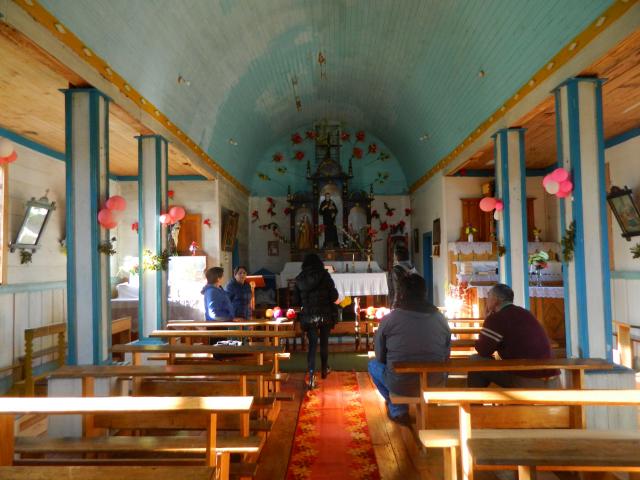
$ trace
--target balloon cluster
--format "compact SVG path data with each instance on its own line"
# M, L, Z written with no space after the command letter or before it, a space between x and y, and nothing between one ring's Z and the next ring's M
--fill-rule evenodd
M98 211L98 222L104 229L111 229L115 228L120 218L121 213L126 209L126 201L122 196L115 195L107 199L103 208Z
M559 198L567 198L573 190L573 183L569 178L570 174L566 169L559 167L544 177L542 184L546 192L550 194L555 195Z
M277 306L272 310L271 311L271 316L274 318L278 319L286 317L286 318L290 320L294 320L297 316L297 315L294 309L290 308L286 311L286 313L278 306Z
M483 197L479 203L479 208L484 212L490 212L493 210L495 210L493 215L495 220L501 220L502 216L502 212L504 209L504 204L502 200L491 197Z
M172 225L181 220L185 217L186 213L185 209L180 206L172 206L168 212L160 215L159 220L162 225Z
M0 138L0 165L6 163L10 163L14 162L17 158L17 151L16 153L13 143L9 139L5 138Z

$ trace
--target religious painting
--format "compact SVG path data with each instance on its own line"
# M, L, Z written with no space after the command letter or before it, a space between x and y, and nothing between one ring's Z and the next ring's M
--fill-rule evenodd
M611 191L607 196L607 200L611 208L622 231L622 236L629 241L631 237L640 235L640 213L632 195L632 191L626 187L623 189L613 186Z
M221 246L223 251L233 251L234 244L236 239L238 228L238 223L239 213L228 210L224 210L222 214L222 221L223 219Z
M277 241L268 241L268 256L279 256L279 242Z

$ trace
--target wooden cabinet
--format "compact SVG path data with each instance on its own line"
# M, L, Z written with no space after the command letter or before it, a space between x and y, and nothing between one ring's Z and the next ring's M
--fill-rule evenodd
M194 241L198 244L198 248L202 249L201 230L201 226L202 222L200 214L187 214L180 222L180 229L177 246L177 250L180 255L191 255L189 248L192 242Z
M479 207L479 202L483 197L478 198L465 198L461 199L462 213L462 224L459 241L467 241L467 235L464 228L468 225L475 227L477 231L474 235L474 241L481 242L492 241L495 230L493 216L493 212L483 212ZM533 228L535 228L535 219L533 203L535 198L527 198L527 218L528 240L533 242Z

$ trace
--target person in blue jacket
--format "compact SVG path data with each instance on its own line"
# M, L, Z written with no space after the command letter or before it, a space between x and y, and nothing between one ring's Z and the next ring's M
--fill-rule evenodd
M234 315L233 308L228 296L221 286L221 281L224 271L222 267L212 267L205 271L207 282L201 293L204 295L205 317L205 321L232 321Z
M225 290L232 304L234 317L239 318L250 319L251 315L251 311L250 307L251 303L251 286L245 281L247 274L247 269L243 266L237 266L233 271L233 278L229 280L225 287Z

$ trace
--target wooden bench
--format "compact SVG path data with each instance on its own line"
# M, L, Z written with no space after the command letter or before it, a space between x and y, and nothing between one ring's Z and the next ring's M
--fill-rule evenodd
M19 366L21 366L22 372L21 379L14 383L14 387L25 395L32 396L35 394L35 383L39 380L46 378L48 372L43 372L36 375L34 372L34 360L39 358L43 359L48 356L55 357L57 367L64 365L66 356L66 331L67 327L65 323L59 323L36 328L25 329L24 333L25 349L25 355L20 359ZM56 341L56 345L35 350L34 341L49 336L54 337Z
M212 467L197 466L193 467L175 466L123 466L32 466L28 468L20 467L0 466L0 477L4 480L49 480L53 479L70 480L170 480L178 479L183 480L216 480L216 469Z
M445 457L449 464L445 466L446 478L456 478L455 445L460 447L463 480L473 479L474 459L476 465L491 468L517 467L523 480L534 478L536 467L551 470L597 471L625 471L640 472L640 431L585 430L581 428L559 430L476 430L473 426L473 418L477 410L473 404L487 404L516 407L531 406L640 406L640 390L572 390L476 389L458 390L434 389L423 393L425 402L432 404L454 404L458 406L459 422L456 443L444 433L438 438L437 434L422 430L419 436L442 448L448 448L449 452Z
M394 370L399 373L418 373L420 377L421 392L429 390L428 379L428 373L468 374L473 371L524 371L554 369L567 370L571 372L572 386L579 389L584 386L584 370L603 370L613 368L613 364L601 359L592 359L504 360L488 360L460 358L446 362L399 362L394 365ZM427 404L419 397L416 403L420 406L417 419L418 429L435 428L451 428L454 415L445 413L442 409L438 409L436 414L429 418ZM558 425L570 421L576 424L584 425L584 415L581 408L575 408L570 412L544 408L530 414L541 416L539 420L545 419L552 425ZM502 421L503 425L493 425L490 417L485 419L488 423L485 428L518 428L521 422L528 424L532 422L524 416L511 414L495 416L495 421ZM535 426L536 421L534 416L533 421Z
M156 417L176 415L192 416L198 419L206 428L205 445L205 466L218 466L220 473L220 478L228 479L229 452L223 452L219 462L217 458L217 415L223 413L247 414L251 407L253 397L44 397L40 398L0 398L0 466L11 466L14 462L16 440L14 434L15 415L34 413L54 415L83 414L93 416L104 414L113 415L128 415L134 418Z

